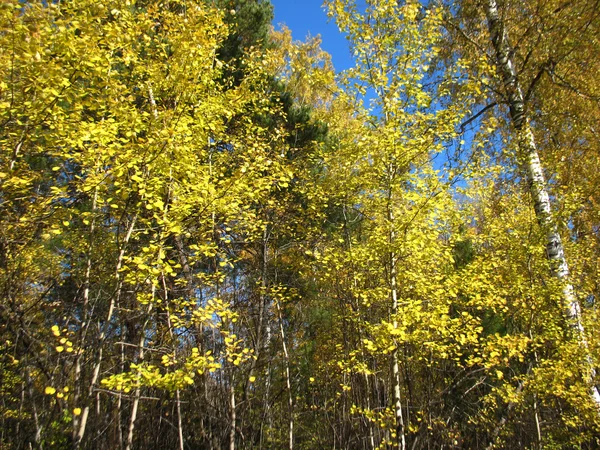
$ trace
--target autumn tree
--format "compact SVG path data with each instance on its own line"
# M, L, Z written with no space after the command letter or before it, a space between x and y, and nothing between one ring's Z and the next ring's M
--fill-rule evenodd
M209 374L221 369L225 375L252 356L231 325L237 320L229 294L236 277L231 268L237 256L229 251L232 234L252 235L258 228L251 205L286 179L279 164L262 151L272 148L272 139L254 118L277 108L264 93L270 82L259 67L259 55L246 57L244 78L232 89L217 54L228 34L224 13L200 3L170 3L167 9L151 3L116 2L110 6L88 3L3 5L3 46L7 60L3 74L3 245L4 332L7 349L7 375L21 392L20 416L6 415L16 445L33 435L34 444L86 447L101 429L112 428L102 436L107 446L138 447L159 438L148 417L171 410L176 423L174 440L181 448L189 438L184 397L196 378L205 403L229 384ZM198 441L229 442L230 415L208 412ZM151 390L174 393L153 405L143 400Z
M8 448L387 448L594 448L598 427L596 394L598 264L597 161L598 78L596 2L521 2L329 0L325 8L347 38L356 65L337 75L318 35L297 43L288 29L272 30L273 5L263 0L59 2L13 0L0 5L0 443Z
M530 218L523 217L523 227L529 226L527 239L529 251L547 258L547 268L534 272L530 264L526 272L538 274L531 280L542 280L543 286L552 285L554 290L530 297L532 303L550 294L554 302L536 314L545 315L548 325L536 328L530 364L525 379L514 383L520 399L508 400L500 423L493 426L492 445L520 402L527 402L531 417L536 416L536 423L527 433L537 436L538 442L585 442L587 438L572 435L571 424L576 423L593 434L596 418L597 391L594 385L594 332L585 328L587 311L582 307L590 293L585 274L579 269L573 278L568 263L571 257L579 263L582 252L571 245L577 240L572 233L573 211L586 207L583 199L573 201L573 194L587 184L559 182L565 175L563 163L570 159L571 143L556 138L577 129L586 130L588 121L594 115L593 108L579 115L579 121L572 121L572 104L589 100L593 85L574 82L572 67L580 68L577 76L587 73L593 78L595 66L573 63L587 57L597 11L592 1L573 4L560 4L553 2L522 3L472 2L455 2L448 5L446 25L450 37L456 45L447 47L453 52L449 57L450 64L456 54L463 55L471 78L480 80L479 109L464 125L479 136L474 142L473 157L478 158L484 150L503 165L504 169L496 172L497 185L502 186L511 179L522 189L499 190L495 204L515 201L504 198L510 193L532 208ZM554 415L556 401L566 408L575 408L577 412ZM575 397L565 393L565 385L576 385L578 393ZM554 367L554 374L561 373L559 378L551 377L544 367ZM571 338L555 337L555 326ZM546 352L533 351L541 342L545 342ZM554 425L543 429L544 417ZM580 368L573 371L563 368L569 365ZM589 141L585 138L579 141L586 148ZM559 102L566 94L571 101ZM580 397L585 389L591 394L587 396ZM545 250L532 250L540 244Z

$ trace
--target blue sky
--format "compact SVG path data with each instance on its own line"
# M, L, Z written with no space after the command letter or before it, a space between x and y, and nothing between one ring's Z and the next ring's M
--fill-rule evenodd
M344 36L339 32L337 27L333 20L329 21L322 4L324 0L270 0L274 7L274 15L275 13L274 25L278 29L280 24L284 24L292 30L292 35L295 40L304 40L309 34L312 36L321 35L322 39L322 48L332 55L332 61L337 72L348 68L352 65L351 57L347 42Z
M308 35L314 36L321 35L322 39L322 49L332 55L332 61L337 72L350 68L353 63L347 40L339 31L334 21L329 20L322 5L323 0L270 0L274 7L274 19L273 23L276 29L280 29L279 24L284 24L291 29L293 38L297 40L305 40ZM439 169L448 161L445 152L437 155L434 164L435 169Z
M274 7L274 26L278 29L280 24L284 24L292 30L294 40L305 40L308 35L315 36L320 34L322 38L322 48L332 55L332 60L337 73L352 66L352 60L347 41L343 34L341 34L333 20L329 20L322 5L323 0L270 0ZM442 152L435 158L434 167L439 170L448 161L446 153ZM462 137L469 143L472 138L472 132ZM451 154L456 148L450 148ZM462 180L458 185L463 186Z

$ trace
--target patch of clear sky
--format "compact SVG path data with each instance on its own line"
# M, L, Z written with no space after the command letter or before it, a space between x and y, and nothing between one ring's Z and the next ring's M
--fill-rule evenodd
M278 30L281 24L285 24L292 32L293 39L304 41L308 35L313 36L321 35L322 39L321 47L331 55L334 66L338 72L350 68L353 64L347 40L339 31L334 21L328 19L322 0L270 0L274 7L274 25Z
M280 29L282 25L286 25L292 32L293 39L304 41L307 37L320 35L322 39L321 47L331 55L335 71L340 72L353 66L353 59L347 39L339 30L333 19L329 19L322 0L270 0L274 7L274 18L273 23L276 29ZM447 151L438 154L434 161L434 169L442 169L456 153L460 151L458 147L458 142L448 143ZM467 130L463 138L469 146L473 138L473 129ZM464 186L464 182L460 180L457 185Z

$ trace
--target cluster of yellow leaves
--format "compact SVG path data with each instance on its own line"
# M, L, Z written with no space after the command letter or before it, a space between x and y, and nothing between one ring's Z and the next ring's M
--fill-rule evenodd
M0 175L3 184L2 227L8 240L15 243L6 251L12 267L19 267L34 299L41 279L59 279L60 270L68 270L58 249L64 248L97 262L88 278L105 283L105 292L134 292L133 297L115 313L147 314L158 305L166 310L171 328L214 327L224 343L222 354L214 355L209 351L163 352L163 364L139 360L128 373L111 375L103 382L107 387L124 390L147 385L176 390L192 383L194 374L217 371L226 361L238 366L252 357L252 353L228 327L238 320L227 301L215 296L202 304L193 295L172 299L162 292L168 282L180 287L195 283L209 290L220 284L236 262L223 249L234 240L249 240L261 235L266 224L257 214L257 205L276 205L270 196L288 189L297 173L284 157L285 133L282 127L269 128L254 119L261 116L283 117L279 106L271 100L269 68L275 55L252 50L246 57L243 79L236 86L224 77L225 64L217 59L217 51L229 32L220 11L201 2L181 2L185 21L173 1L168 9L151 3L142 12L127 0L102 3L87 1L63 4L31 2L23 12L20 2L9 2L0 8L2 28L0 47L11 50L0 55L0 118L5 126L0 138ZM78 340L86 336L55 325L50 329L56 340L54 348L61 357L80 353ZM188 273L184 273L176 241L186 245ZM8 88L10 73L19 73L19 86ZM22 237L40 234L43 241L22 241ZM99 303L114 301L110 294ZM200 269L208 264L215 270ZM89 280L81 283L89 290Z

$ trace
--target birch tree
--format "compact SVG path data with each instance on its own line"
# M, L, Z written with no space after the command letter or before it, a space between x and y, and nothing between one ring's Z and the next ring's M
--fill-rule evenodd
M551 414L551 406L544 410L544 404L552 404L554 393L573 407L586 412L578 414L577 420L592 433L597 419L598 392L594 385L595 333L592 328L584 329L590 319L580 302L591 294L586 279L590 276L579 269L581 248L572 246L576 238L568 226L576 215L573 211L585 207L585 199L575 200L576 194L588 181L579 186L564 184L564 162L570 160L574 142L578 141L587 147L589 140L584 131L581 137L569 141L556 139L565 132L572 136L574 130L589 130L585 125L594 114L595 107L580 115L580 121L571 121L572 103L557 101L571 95L571 102L589 101L594 84L575 82L584 73L594 74L597 69L594 64L588 66L581 61L588 53L593 38L596 9L592 2L561 4L557 2L513 3L485 2L453 2L454 19L449 12L447 23L450 36L466 48L452 47L457 54L468 55L470 76L481 80L479 112L464 124L468 128L483 118L479 125L471 129L487 141L473 148L474 153L488 151L504 163L507 179L524 180L522 185L537 225L535 229L543 243L548 264L547 272L557 292L556 304L560 306L560 315L573 339L574 347L570 348L569 340L560 339L555 353L545 353L545 361L540 360L538 351L533 356L533 367L556 364L556 371L568 364L575 364L582 379L572 373L571 381L581 388L587 384L588 402L563 395L562 376L553 393L547 388L537 389L552 383L548 377L550 373L540 367L533 369L527 378L536 379L529 384L518 382L519 389L529 385L534 393L532 409L542 406L542 414ZM539 439L552 439L553 431L542 426L537 429ZM553 339L551 327L537 329L539 339ZM502 422L509 416L516 403L509 401ZM567 261L569 255L576 264L574 277ZM573 67L579 67L580 73L574 76ZM569 117L568 122L559 119ZM494 436L500 430L496 426Z
M428 312L432 317L441 318L440 330L455 326L441 304L424 293L436 285L435 276L417 275L413 270L418 264L412 257L425 261L432 257L431 270L443 272L450 247L441 246L439 255L427 243L439 242L446 226L452 227L444 213L450 209L444 184L438 179L429 159L441 151L444 143L452 138L464 112L465 104L441 107L448 78L433 90L425 90L429 66L439 51L440 40L441 10L434 8L425 10L416 2L369 1L365 7L355 2L335 1L329 3L329 10L348 39L357 64L345 74L346 91L360 98L368 92L373 96L370 105L362 107L359 100L356 115L364 124L358 133L343 144L342 158L347 158L343 165L351 172L341 180L355 175L361 180L355 197L338 201L346 212L356 208L364 215L361 222L365 236L357 241L352 235L341 239L348 254L338 258L329 253L321 259L332 261L337 258L351 262L357 253L372 264L370 278L363 292L356 273L355 286L346 286L355 316L347 322L357 324L359 336L364 336L357 346L346 349L339 362L344 378L342 396L351 395L352 385L350 374L356 370L368 379L373 369L357 363L366 353L378 358L389 354L390 379L383 382L390 402L381 418L387 431L374 445L392 445L403 450L418 442L416 420L410 413L416 400L411 393L415 366L407 363L420 352L411 345L417 342L418 324ZM371 406L353 404L352 413L365 414L368 421L377 422ZM376 302L378 315L365 314L365 324L357 310ZM347 270L366 269L362 261ZM440 343L441 336L430 336L431 344ZM477 340L477 333L469 328L469 339ZM457 85L465 94L471 87ZM430 285L421 284L419 280L429 280ZM387 307L382 302L387 295ZM476 328L476 318L471 325Z

